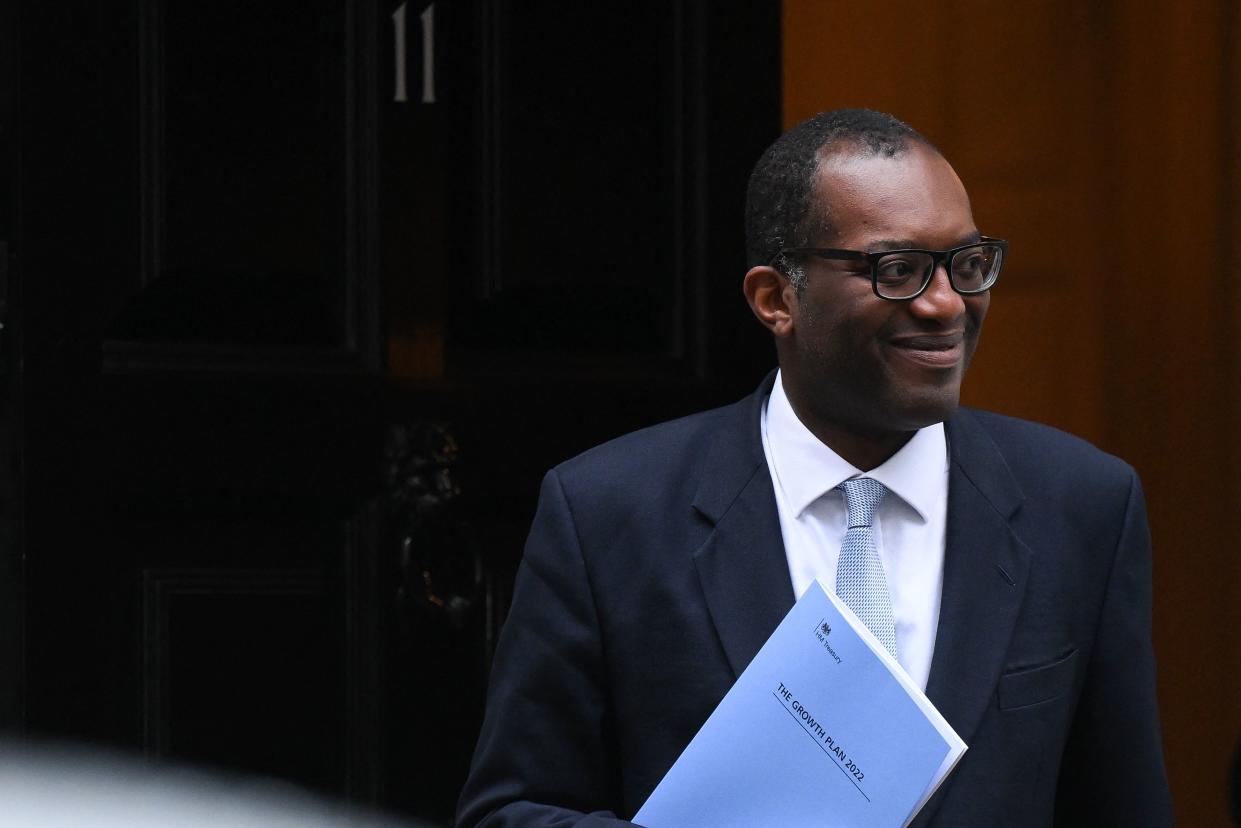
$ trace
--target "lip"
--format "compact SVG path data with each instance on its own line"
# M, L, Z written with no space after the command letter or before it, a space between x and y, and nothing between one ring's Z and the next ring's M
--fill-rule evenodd
M925 366L937 368L950 368L960 363L964 354L964 337L961 332L951 334L917 335L892 339L888 343L903 357Z

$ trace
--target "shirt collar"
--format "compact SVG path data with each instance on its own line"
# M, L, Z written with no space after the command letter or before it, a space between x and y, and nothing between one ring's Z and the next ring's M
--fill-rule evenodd
M782 376L778 373L769 398L764 424L777 485L781 487L786 503L798 518L809 505L851 477L866 476L876 479L913 508L924 521L928 519L937 500L942 497L948 460L944 424L937 423L918 430L908 442L884 463L868 472L863 472L850 464L811 433L794 412L783 388Z

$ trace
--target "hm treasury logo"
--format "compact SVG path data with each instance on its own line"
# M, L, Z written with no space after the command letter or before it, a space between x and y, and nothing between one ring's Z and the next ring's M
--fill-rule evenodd
M832 631L831 625L827 623L825 617L817 626L814 631L815 636L821 644L828 654L830 654L837 664L842 663L842 659L836 651L831 645L828 639Z

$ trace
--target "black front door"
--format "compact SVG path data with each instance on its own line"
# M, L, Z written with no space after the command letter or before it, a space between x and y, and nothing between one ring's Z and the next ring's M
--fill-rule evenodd
M447 820L473 744L488 661L543 469L612 434L736 395L753 385L771 357L741 304L740 201L749 165L778 129L778 7L764 2L725 17L689 0L608 9L594 4L321 0L48 4L31 0L0 10L0 133L5 197L0 215L0 457L0 715L15 730L288 778L325 791Z

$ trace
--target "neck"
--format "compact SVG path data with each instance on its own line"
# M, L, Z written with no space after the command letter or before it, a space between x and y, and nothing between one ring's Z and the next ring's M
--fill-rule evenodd
M887 461L911 439L917 431L887 431L854 427L815 417L810 406L798 398L795 391L786 384L785 391L795 414L813 435L851 465L862 471L870 471Z
M883 464L905 445L912 437L915 432L908 432L878 435L863 434L833 426L816 424L803 420L807 427L817 438L850 464L862 471L869 471Z

